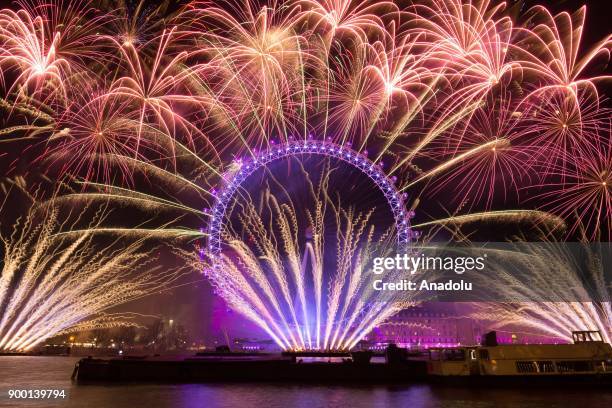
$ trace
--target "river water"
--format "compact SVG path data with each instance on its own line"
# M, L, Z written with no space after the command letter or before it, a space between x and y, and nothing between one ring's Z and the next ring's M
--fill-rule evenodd
M612 390L546 389L535 390L476 388L470 389L458 387L425 385L387 386L372 385L346 386L303 385L293 384L177 384L79 385L72 383L70 379L73 368L78 358L68 357L46 357L0 356L0 407L13 407L152 408L177 407L181 408L252 407L306 408L343 407L355 408L366 407L408 407L475 408L496 407L538 408L542 407L583 408L612 407ZM65 389L67 395L65 399L37 401L8 399L8 389Z

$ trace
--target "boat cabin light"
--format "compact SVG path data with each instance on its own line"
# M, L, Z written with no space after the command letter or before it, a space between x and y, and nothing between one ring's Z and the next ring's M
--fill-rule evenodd
M572 336L574 343L597 342L603 342L603 339L601 335L600 331L573 331Z

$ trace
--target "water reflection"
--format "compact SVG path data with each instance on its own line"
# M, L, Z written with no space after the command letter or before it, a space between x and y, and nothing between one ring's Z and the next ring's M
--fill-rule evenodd
M375 385L343 386L284 384L132 384L110 385L77 385L71 383L70 376L77 358L61 357L0 357L0 407L46 407L129 408L142 407L146 408L259 407L293 407L297 408L340 407L358 408L363 407L418 407L463 408L508 407L525 408L557 407L564 408L571 406L592 407L612 406L612 390L546 389L540 390L469 388L423 385L401 386L379 386ZM66 388L69 396L66 400L26 401L8 401L7 394L8 388Z

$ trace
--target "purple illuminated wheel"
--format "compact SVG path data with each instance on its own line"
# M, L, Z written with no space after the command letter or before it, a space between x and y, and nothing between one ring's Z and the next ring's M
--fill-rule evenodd
M208 228L208 253L213 258L220 253L222 244L221 233L225 218L228 205L241 185L251 174L272 162L294 156L307 155L319 155L340 160L359 170L373 181L383 194L394 217L395 225L398 232L397 240L399 248L405 248L417 234L410 228L410 219L414 214L405 208L406 195L397 191L393 180L386 176L380 166L375 164L365 156L347 147L338 145L331 142L318 140L302 140L298 141L291 141L285 144L276 146L260 153L255 157L240 164L240 168L231 177L227 178L216 195L216 201L210 212L211 219Z

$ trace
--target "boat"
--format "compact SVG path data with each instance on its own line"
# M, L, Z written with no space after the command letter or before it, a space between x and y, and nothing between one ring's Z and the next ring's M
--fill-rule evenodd
M385 351L385 362L371 362L372 351L330 351L324 352L304 351L286 352L279 355L269 354L221 352L207 353L187 357L141 356L137 358L132 356L108 359L84 358L77 363L73 377L79 382L228 382L241 381L258 382L371 383L404 383L443 382L448 384L477 386L486 385L524 385L529 386L549 384L555 386L564 382L579 383L585 386L612 386L612 347L602 339L600 332L594 331L573 332L574 344L498 344L494 332L487 335L482 345L461 347L431 348L423 355L414 355L394 345L389 345Z
M76 365L72 377L80 383L107 382L238 382L246 381L253 382L364 383L408 383L422 380L426 372L425 362L405 360L398 347L389 349L384 363L370 362L371 352L290 352L279 355L246 353L211 353L188 357L149 356L136 358L130 356L108 359L83 358Z
M572 331L573 343L569 344L498 344L494 332L487 334L483 345L475 346L440 348L432 348L428 349L427 370L428 376L441 380L464 380L494 383L509 382L533 383L566 381L599 384L612 384L612 346L604 341L599 331Z

